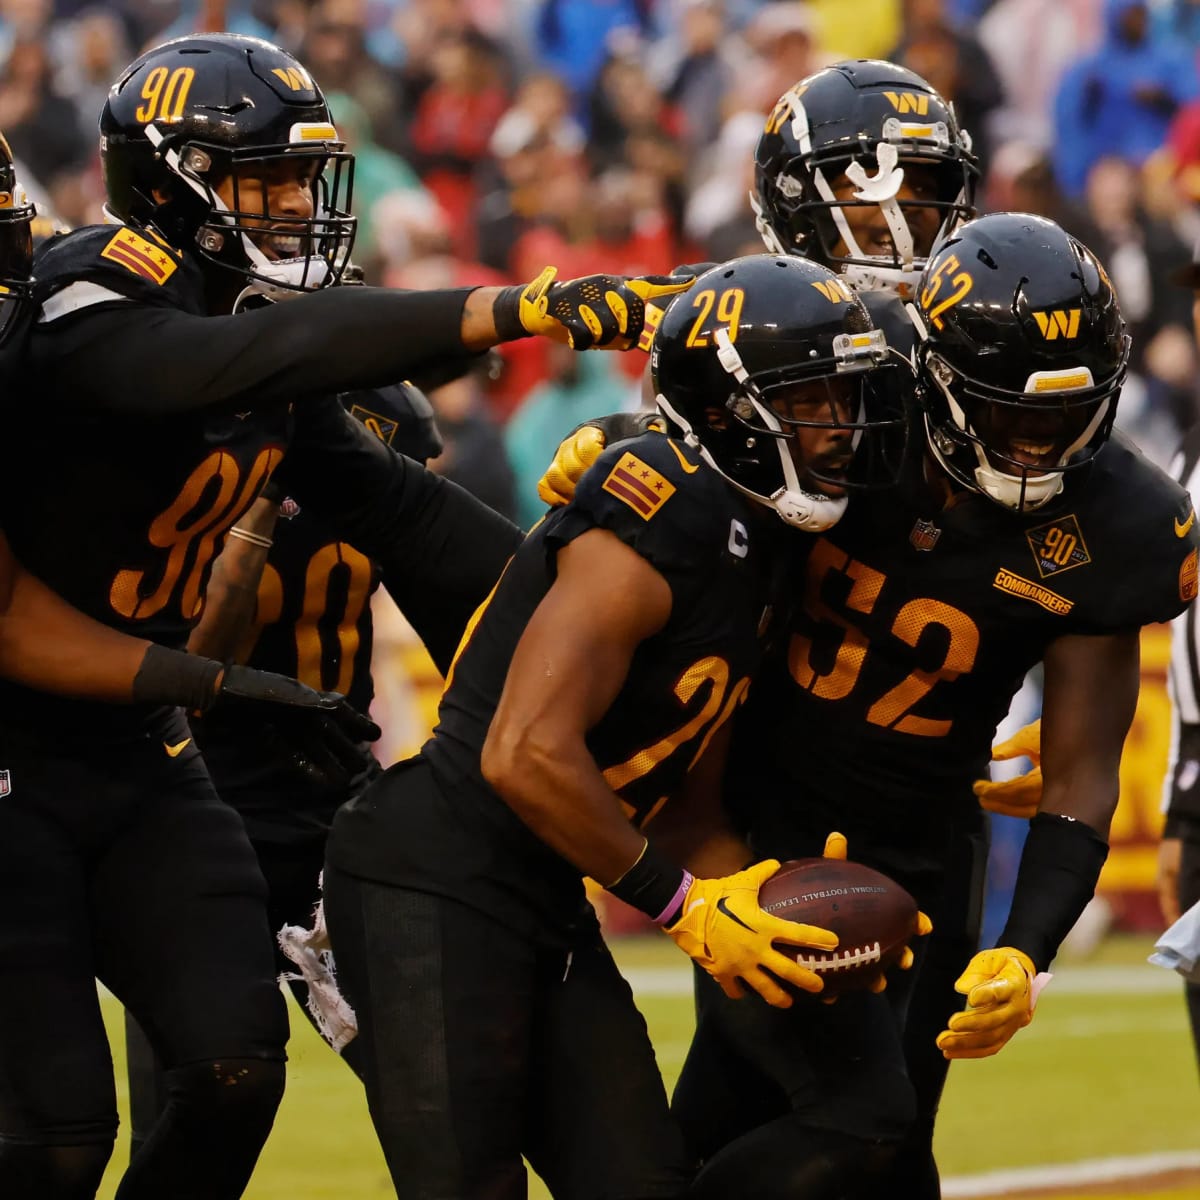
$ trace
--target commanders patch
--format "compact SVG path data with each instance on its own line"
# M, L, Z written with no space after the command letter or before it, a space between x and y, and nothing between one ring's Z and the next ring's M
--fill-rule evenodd
M632 454L624 454L602 485L603 490L618 498L641 516L646 521L676 492L675 486L659 473Z
M1074 602L1040 585L1026 579L1002 567L995 577L993 583L994 587L1008 594L1034 602L1048 611L1057 615L1068 615L1073 608Z
M124 267L132 273L162 286L177 269L178 263L163 249L129 229L122 229L109 242L101 252L101 257Z
M349 411L351 416L358 420L372 433L387 445L391 445L398 426L398 421L373 412L359 405L353 405Z
M1041 577L1045 578L1075 567L1088 564L1091 560L1077 521L1074 515L1069 515L1027 531L1026 536Z
M1200 557L1200 551L1193 549L1184 560L1181 566L1179 574L1179 592L1181 601L1190 602L1196 598L1198 590L1198 557Z

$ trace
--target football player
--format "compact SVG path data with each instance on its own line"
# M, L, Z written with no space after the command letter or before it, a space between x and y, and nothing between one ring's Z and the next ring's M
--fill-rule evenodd
M839 272L857 290L891 345L902 353L915 352L916 332L903 308L935 245L972 213L979 170L968 134L959 127L952 107L921 76L894 64L875 59L836 63L796 83L777 102L756 147L753 201L760 232L769 249L807 257ZM908 1009L907 1057L921 1115L895 1168L900 1178L932 1173L932 1127L948 1064L933 1041L962 1000L955 990L964 947L977 947L981 911L974 899L986 858L986 826L978 815L961 827L947 899L919 951L925 962ZM579 474L604 443L605 430L593 424L584 427L563 445L541 491L548 503L570 496L572 474ZM605 420L614 437L632 433L629 417Z
M1195 606L1173 623L1169 684L1172 718L1171 755L1164 786L1165 823L1159 850L1156 881L1162 914L1168 926L1200 900L1200 696L1200 635L1197 630L1197 611ZM1194 427L1187 433L1171 467L1171 473L1189 492L1195 502L1200 495L1200 427ZM1171 274L1172 282L1193 290L1193 328L1200 345L1200 261L1194 259ZM1200 1059L1200 985L1187 982L1185 992L1194 1047Z
M681 863L699 865L726 836L710 828L729 726L780 612L779 553L799 529L836 522L846 495L903 425L904 360L895 359L854 293L829 271L800 259L760 256L733 261L698 278L690 302L671 306L657 335L653 370L659 405L682 436L645 435L607 450L568 505L534 527L470 626L450 673L436 729L418 757L394 766L335 817L325 876L325 911L342 985L357 1014L371 1111L399 1197L411 1200L523 1195L526 1156L559 1200L684 1195L692 1169L669 1115L645 1026L600 937L581 879L588 875L659 923L733 998L752 988L771 1007L793 1003L783 984L819 991L819 979L771 944L829 946L837 939L825 931L783 922L759 910L756 891L779 864L739 862L728 877L694 877ZM655 839L663 807L692 832L671 852Z
M293 674L315 687L337 686L358 711L368 712L374 693L371 665L373 634L371 598L382 582L378 566L338 535L336 528L286 496L259 500L263 513L249 530L256 538L229 541L216 563L208 589L208 608L188 643L193 652L246 662L250 667ZM219 796L240 813L267 885L270 930L308 925L318 901L326 835L336 808L359 791L379 768L371 755L361 756L356 769L337 779L299 779L285 758L264 753L262 727L217 710L189 721ZM351 414L393 450L421 463L440 454L442 444L428 398L411 383L342 394L341 403ZM130 1085L131 1146L134 1153L146 1139L166 1099L163 1077L144 1033L126 1013L126 1043ZM303 982L293 976L292 988L307 1015L320 1025ZM357 1072L359 1046L353 1039L339 1051ZM291 974L293 965L280 954L276 966Z
M345 272L354 229L344 206L352 168L318 89L299 62L268 43L223 34L180 39L145 53L113 85L101 119L101 151L112 224L78 230L47 242L36 259L35 311L19 364L25 400L4 412L4 436L22 452L10 465L4 520L15 554L56 592L97 621L170 648L181 646L202 610L211 561L277 469L280 485L372 556L430 648L447 648L494 581L518 531L469 496L393 453L339 405L337 392L389 383L430 362L536 333L576 345L624 347L641 332L645 299L676 285L599 276L557 285L550 270L529 286L422 293L328 287ZM59 700L8 682L0 686L4 762L12 792L1 813L0 934L6 978L0 992L0 1192L22 1198L93 1196L117 1126L111 1067L93 980L98 975L137 1017L166 1068L167 1108L120 1183L121 1197L220 1200L242 1194L282 1093L286 1016L276 983L262 877L238 815L219 801L182 713L149 703L123 709ZM259 296L289 300L231 314Z
M220 699L222 711L238 711L245 720L247 704L280 705L278 716L292 728L300 718L305 741L320 738L324 715L362 740L372 728L333 696L321 696L280 676L239 668L227 671L221 664L119 633L73 609L15 560L5 535L0 531L0 677L42 691L115 704L160 703L207 711ZM32 312L32 267L34 232L38 214L19 181L8 141L0 134L0 354L9 365ZM331 731L332 750L341 748L335 732ZM318 765L306 757L306 765L315 773Z

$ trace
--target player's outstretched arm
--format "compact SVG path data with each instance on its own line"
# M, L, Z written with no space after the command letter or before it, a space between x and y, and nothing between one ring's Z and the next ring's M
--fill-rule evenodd
M1139 644L1137 631L1113 635L1064 637L1051 644L1044 658L1045 678L1041 747L1044 784L1040 810L1031 821L1007 923L998 948L977 953L955 987L967 997L967 1008L953 1016L937 1041L946 1058L976 1058L994 1055L1032 1018L1040 973L1047 971L1061 943L1091 899L1108 851L1107 836L1119 794L1119 768L1123 744L1134 714L1139 686Z

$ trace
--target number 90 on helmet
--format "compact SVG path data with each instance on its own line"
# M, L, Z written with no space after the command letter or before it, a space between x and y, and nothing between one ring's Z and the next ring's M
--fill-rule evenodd
M776 512L786 523L809 532L830 528L845 511L849 490L894 484L903 461L907 404L914 380L907 360L889 348L882 330L874 328L868 310L840 276L805 259L758 254L733 260L706 271L669 307L655 335L650 359L657 407L716 470L741 493Z
M1129 358L1130 343L1111 282L1095 254L1052 221L1028 214L998 213L963 224L932 256L918 286L916 310L925 328L918 352L918 389L930 450L943 469L958 483L1013 511L1024 512L1041 508L1059 494L1071 472L1086 466L1109 438Z

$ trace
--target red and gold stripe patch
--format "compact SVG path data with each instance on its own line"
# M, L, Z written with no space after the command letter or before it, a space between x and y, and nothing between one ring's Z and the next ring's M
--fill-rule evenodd
M612 470L603 485L603 489L619 499L640 515L644 520L648 520L676 491L675 486L659 473L632 454L625 454Z
M135 274L162 286L177 269L178 264L170 253L129 229L122 229L110 241L101 252L101 257L118 264Z

